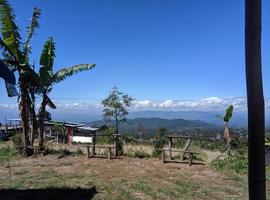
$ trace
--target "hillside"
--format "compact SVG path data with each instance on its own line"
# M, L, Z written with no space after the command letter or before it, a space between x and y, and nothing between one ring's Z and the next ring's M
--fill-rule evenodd
M179 132L196 128L210 129L217 128L216 126L205 122L200 120L193 120L177 119L173 119L151 118L136 118L134 119L128 119L126 123L120 125L120 131L122 132L133 133L137 133L142 130L143 130L144 134L151 134L155 133L157 129L161 128L165 128L169 131L175 132ZM100 120L89 123L86 123L92 126L100 126L104 124L107 124L109 126L114 126L114 121L109 122L105 123L103 120Z

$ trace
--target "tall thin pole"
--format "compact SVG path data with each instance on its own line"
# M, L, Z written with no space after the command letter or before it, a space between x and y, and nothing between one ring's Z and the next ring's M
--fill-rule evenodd
M248 162L249 200L265 200L266 198L265 162L265 118L264 107L263 86L262 82L261 59L261 0L245 0L245 40L246 74L247 95L248 109Z

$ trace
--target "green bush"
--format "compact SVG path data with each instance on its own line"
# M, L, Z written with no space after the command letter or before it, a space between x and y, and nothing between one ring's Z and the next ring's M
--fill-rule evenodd
M21 145L22 147L21 143L22 143L21 135L20 134L16 134L12 136L12 140L16 149L19 150L21 150Z
M233 151L230 155L226 155L218 157L214 160L212 161L212 165L215 169L226 172L234 173L242 175L246 175L248 172L248 163L247 152L246 150L242 151L238 150L237 151Z

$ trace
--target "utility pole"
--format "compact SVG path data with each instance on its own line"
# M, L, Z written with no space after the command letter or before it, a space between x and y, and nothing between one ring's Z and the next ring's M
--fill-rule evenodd
M262 78L261 63L261 6L262 8L261 0L245 0L245 48L246 70L247 101L248 105L248 174L249 196L249 200L266 200L266 190L265 167L265 114Z

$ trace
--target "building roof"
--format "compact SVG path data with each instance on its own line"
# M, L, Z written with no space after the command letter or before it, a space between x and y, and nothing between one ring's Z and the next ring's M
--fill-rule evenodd
M71 127L75 128L76 127L80 127L85 126L85 124L70 122L66 122L58 121L45 121L45 124L48 125L54 125L55 122L57 123L61 123L62 124L66 127Z
M95 128L88 126L81 126L79 127L78 128L78 129L88 131L95 131L99 130L99 128Z

